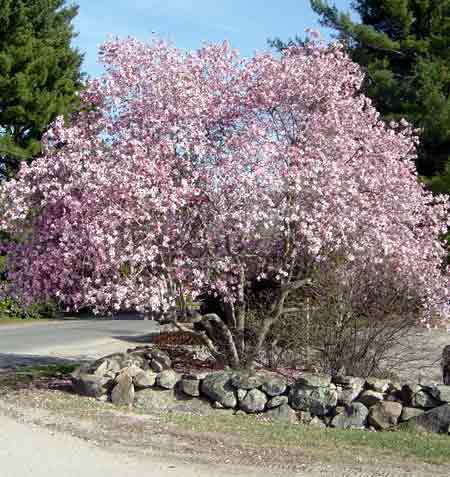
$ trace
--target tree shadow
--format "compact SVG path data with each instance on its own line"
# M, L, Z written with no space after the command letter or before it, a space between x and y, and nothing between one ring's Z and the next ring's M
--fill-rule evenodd
M60 365L72 365L93 360L87 356L78 356L71 358L65 358L54 356L48 356L24 354L8 353L0 353L0 372L16 370L25 367Z
M149 344L153 343L154 339L159 335L158 331L153 333L148 333L141 335L116 335L111 338L115 339L129 343L138 343L140 344L145 343Z
M54 318L55 320L64 321L151 321L146 319L146 317L141 313L133 311L123 311L109 315L95 315L91 312L84 312L76 313L64 312L60 313L58 317Z

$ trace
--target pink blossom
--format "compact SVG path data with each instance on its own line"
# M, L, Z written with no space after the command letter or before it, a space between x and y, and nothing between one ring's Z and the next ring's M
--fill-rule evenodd
M414 165L416 137L413 129L402 120L401 131L382 122L369 99L359 92L364 75L339 47L312 42L306 48L290 47L280 59L267 53L243 60L226 43L206 46L186 54L159 40L146 44L133 39L108 41L99 50L106 73L88 84L81 97L86 105L95 104L79 113L67 127L59 117L44 139L44 154L29 166L24 164L16 179L0 185L0 227L19 239L8 247L8 276L13 292L30 300L58 297L68 308L93 307L96 311L126 308L167 310L179 295L195 298L206 288L231 301L240 299L245 282L259 277L277 277L284 285L308 275L308 264L338 254L350 258L353 264L394 265L400 279L419 289L430 319L438 314L443 319L447 318L448 284L441 267L446 252L438 238L447 228L447 197L432 197L419 183Z

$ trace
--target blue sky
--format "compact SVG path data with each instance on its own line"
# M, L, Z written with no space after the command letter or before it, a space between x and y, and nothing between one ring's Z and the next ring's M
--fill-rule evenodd
M93 77L102 71L97 62L97 47L111 34L121 37L131 36L143 40L150 40L152 32L184 49L196 49L203 41L216 42L226 39L245 56L251 56L254 51L268 50L267 39L277 37L284 39L303 33L306 27L318 27L317 17L311 9L308 0L75 0L79 7L79 14L75 21L75 27L79 35L74 43L85 55L83 70ZM333 0L340 9L348 10L350 0Z

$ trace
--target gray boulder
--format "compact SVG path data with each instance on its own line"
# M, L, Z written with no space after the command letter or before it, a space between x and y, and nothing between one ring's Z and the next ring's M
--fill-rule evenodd
M117 353L102 358L93 362L92 364L88 365L89 371L91 373L99 376L108 375L116 375L120 370L123 366L122 364L127 355L121 353Z
M358 398L358 402L360 402L366 406L368 408L378 403L379 402L383 401L384 396L382 393L371 390L364 390Z
M402 405L397 402L388 401L384 401L376 404L370 408L368 418L368 423L376 429L385 430L397 425L402 412Z
M266 405L267 409L271 409L286 404L288 404L289 400L290 399L286 396L282 395L283 396L275 396L270 399L267 403Z
M285 379L277 376L272 376L274 377L267 378L262 385L261 389L269 396L273 397L278 396L284 394L287 388L287 383Z
M302 411L308 411L317 416L323 416L329 413L337 404L337 392L334 385L330 386L330 379L318 377L318 379L308 378L301 377L291 388L289 394L289 402L292 408Z
M132 378L126 373L121 373L116 379L116 384L112 390L111 395L111 400L114 404L119 405L129 405L133 404L135 392Z
M98 367L95 368L97 369L92 370L94 375L97 376L103 376L108 372L109 368L109 361L107 360L105 360L101 363L100 363Z
M371 390L381 393L385 393L390 387L391 386L390 381L382 379L374 378L375 377L370 377L366 379L366 387Z
M176 385L179 380L179 376L175 371L170 369L165 369L167 370L162 371L157 377L156 381L158 386L165 389L173 389Z
M138 389L145 389L154 386L156 382L157 374L149 370L145 371L142 370L136 374L133 379L133 382L137 390Z
M419 385L411 385L407 384L402 387L402 394L404 402L411 407L416 407L426 409L430 409L439 406L441 403L436 399L432 395L425 391L423 387Z
M416 417L409 419L408 424L412 426L417 430L421 431L437 433L448 433L450 424L450 404L445 404L428 411Z
M200 387L201 393L203 394L211 400L220 403L223 407L230 408L235 408L237 404L237 400L235 390L231 384L231 380L233 373L225 371L221 372L213 373L205 377Z
M80 366L78 366L71 374L70 372L70 377L72 380L73 381L77 380L82 374L93 374L93 373L89 366L85 364L84 364Z
M185 394L192 397L196 397L200 396L200 381L194 376L183 376L183 377L179 383L180 390Z
M210 401L200 398L194 398L178 392L177 388L170 390L166 390L158 388L148 388L136 393L134 407L145 413L175 412L180 413L187 413L191 415L206 416L213 416L221 413L225 413L231 415L232 410L225 410L219 411L213 408Z
M450 403L450 385L446 385L440 384L441 385L430 386L432 387L427 387L426 391L427 390L431 396L442 403Z
M392 393L392 394L386 394L384 400L387 401L399 402L399 403L403 404L403 401L402 396L396 393Z
M156 349L151 349L148 353L148 355L151 359L150 365L152 370L156 372L160 372L167 369L171 369L172 365L172 362L168 354L161 350L154 348Z
M239 402L244 400L246 396L248 391L244 389L237 389L236 393L237 397L237 398Z
M400 421L403 422L407 421L424 413L425 411L422 409L415 408L409 407L403 407L401 416L400 417Z
M156 373L159 373L165 370L165 369L169 369L171 368L166 368L158 361L151 361L149 367L150 365L150 369Z
M131 355L126 355L121 364L122 364L122 368L133 368L131 367L141 368L144 362L144 358L142 356L134 354L129 354Z
M334 384L341 385L346 385L350 384L353 379L356 379L352 376L350 376L342 374L337 374L332 377L332 381Z
M77 373L77 377L72 377L73 388L76 393L80 395L97 398L107 394L112 382L113 381L111 377L104 376L100 376L92 374Z
M338 414L332 419L331 423L331 427L339 428L344 429L357 429L364 428L367 422L367 418L369 411L366 406L361 403L356 402L349 405L344 408L344 411Z
M239 402L239 408L244 411L248 413L252 413L259 412L263 411L267 402L267 396L261 391L257 389L250 389L247 393L244 399Z
M241 389L248 390L260 388L264 381L264 379L262 376L252 373L235 373L231 378L230 382L233 387L237 389Z
M143 371L140 367L135 364L132 364L132 365L128 367L123 369L127 374L133 378Z
M401 393L402 388L402 384L399 382L394 381L389 383L388 393L392 394Z
M414 395L411 400L411 405L414 407L420 407L424 409L431 409L438 406L442 403L437 400L431 396L431 395L424 391L419 391L418 393L414 394Z
M356 400L363 390L365 382L364 378L351 377L347 377L346 382L337 383L338 405L347 405L351 404L355 400ZM340 380L343 381L343 379Z
M294 424L298 422L297 416L294 410L287 404L282 405L277 407L269 410L262 415L266 418L272 421L287 423Z

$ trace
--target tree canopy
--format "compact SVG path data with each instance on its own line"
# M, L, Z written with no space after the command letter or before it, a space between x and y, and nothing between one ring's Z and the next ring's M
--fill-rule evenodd
M49 124L59 115L70 112L77 102L77 92L81 86L80 66L82 58L78 51L70 45L75 35L71 22L77 13L77 6L65 6L65 0L0 0L0 179L12 177L17 171L22 161L29 161L40 152L40 141Z
M403 117L421 130L417 164L419 174L428 176L447 176L446 165L450 158L450 0L353 0L351 4L356 15L341 11L326 0L311 0L311 6L320 16L321 25L335 29L339 39L343 41L352 59L362 66L366 75L364 91L374 102L375 106L386 120L399 120ZM442 185L443 177L436 177L432 183L437 190L449 192L450 188ZM282 49L286 44L279 40L275 45Z
M86 307L109 311L123 309L154 310L172 317L175 326L196 335L217 356L225 346L231 366L252 362L272 327L291 311L288 300L311 281L315 267L327 262L345 262L345 278L361 267L373 274L386 267L395 271L393 280L401 288L413 288L420 297L424 321L447 317L448 287L441 266L445 251L437 237L446 229L446 198L432 197L418 181L414 163L416 138L407 122L386 124L360 88L364 77L360 69L337 45L333 48L313 42L302 48L290 47L278 58L267 53L243 60L226 44L210 45L188 54L157 40L149 45L129 39L104 44L100 56L106 70L104 77L91 81L82 95L83 102L97 108L82 110L68 126L59 118L44 138L44 154L28 166L22 167L16 179L0 185L0 227L20 240L6 244L8 280L13 292L31 301L56 297L62 305L75 309ZM222 302L224 313L204 316L193 330L181 322L170 310L207 292ZM245 341L252 316L249 290L257 284L272 284L257 305L263 307L252 343Z

